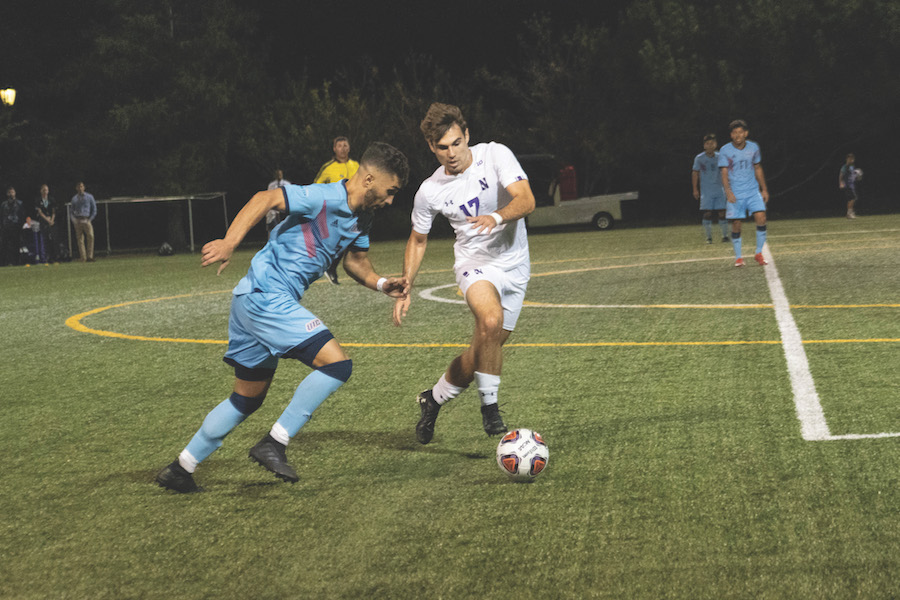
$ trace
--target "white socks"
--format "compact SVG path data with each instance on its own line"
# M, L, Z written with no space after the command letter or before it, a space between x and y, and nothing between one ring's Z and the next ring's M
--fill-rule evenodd
M484 373L476 371L474 375L482 406L498 403L498 392L501 379L499 375ZM439 380L434 386L432 390L434 400L441 405L456 397L467 388L456 386L448 382L444 373Z
M283 445L287 446L290 440L288 432L280 423L276 422L272 427L270 431L270 436L277 441Z
M183 468L189 473L193 473L200 462L185 448L180 454L178 458L178 461L182 468Z
M499 375L489 374L476 371L474 374L475 378L475 382L478 390L482 406L485 406L498 403L498 392L501 379Z
M456 397L465 390L465 388L456 386L448 382L444 373L432 389L433 396L436 402L440 405Z

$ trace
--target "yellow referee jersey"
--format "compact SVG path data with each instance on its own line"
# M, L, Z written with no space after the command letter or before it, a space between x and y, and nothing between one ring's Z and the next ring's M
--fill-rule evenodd
M359 162L350 159L345 163L336 162L333 158L322 166L314 179L314 183L330 183L350 178L359 168Z

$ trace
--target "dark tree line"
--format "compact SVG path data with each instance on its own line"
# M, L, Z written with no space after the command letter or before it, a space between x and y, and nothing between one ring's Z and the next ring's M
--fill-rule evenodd
M854 151L867 172L868 193L885 208L898 170L887 159L898 130L900 15L895 0L731 0L625 0L605 4L603 10L564 4L567 11L536 3L497 1L489 17L513 20L492 39L483 39L491 23L467 37L466 12L434 22L441 13L416 14L412 3L397 2L394 12L406 15L400 28L392 31L390 2L361 28L332 31L334 44L355 44L335 65L329 63L328 30L315 36L314 23L292 23L305 13L288 2L258 3L241 0L87 0L77 3L14 0L4 5L0 29L4 67L0 87L17 87L17 105L0 113L0 179L27 191L46 180L63 188L58 195L65 198L75 180L86 179L99 197L228 191L238 204L267 182L274 168L281 167L293 182L309 182L328 155L334 135L349 135L357 155L370 140L385 140L405 150L412 164L412 187L436 167L418 132L418 122L431 100L461 104L469 118L474 141L499 139L521 154L548 153L577 168L582 194L640 189L652 213L664 218L693 214L688 171L703 132L715 131L725 143L727 122L738 116L751 122L751 137L761 142L775 210L790 212L816 209L833 190L844 152ZM441 51L444 43L472 51L465 55ZM408 208L414 188L399 199Z

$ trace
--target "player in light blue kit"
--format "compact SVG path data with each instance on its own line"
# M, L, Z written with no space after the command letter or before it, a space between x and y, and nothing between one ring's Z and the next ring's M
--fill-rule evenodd
M695 156L692 169L692 185L694 198L700 202L699 208L702 213L702 222L707 244L712 244L712 216L716 212L722 235L722 242L730 241L728 234L728 223L726 219L726 200L718 167L717 139L715 133L709 133L703 137L703 145L704 151Z
M727 201L726 217L732 222L732 242L736 257L734 267L744 267L742 256L741 231L742 220L751 214L756 224L756 249L754 259L761 265L768 264L762 254L767 235L766 211L769 195L761 162L760 148L755 142L747 140L748 130L747 123L741 119L730 122L731 142L720 149L718 163Z
M271 208L288 213L285 219L271 231L267 245L253 257L248 274L234 287L229 324L229 343L224 359L235 370L234 392L207 415L200 428L177 459L160 471L155 481L161 486L180 493L200 492L192 476L197 465L221 446L226 435L262 405L280 358L296 358L314 370L297 387L289 404L266 436L250 450L249 457L281 479L293 483L299 478L286 458L287 443L309 419L312 412L350 377L353 364L323 322L299 303L308 286L321 276L337 255L347 251L344 266L348 274L360 284L395 298L407 297L410 285L408 279L378 277L367 255L372 211L388 204L407 181L409 169L406 157L391 145L375 142L363 154L358 171L347 181L306 186L292 185L257 193L239 212L224 238L207 243L202 250L202 267L221 262L218 274L226 267L236 247Z

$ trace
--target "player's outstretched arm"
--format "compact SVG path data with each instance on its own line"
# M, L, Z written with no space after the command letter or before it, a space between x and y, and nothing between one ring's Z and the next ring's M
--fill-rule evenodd
M344 259L344 269L350 277L365 287L382 292L391 297L400 299L407 296L409 291L409 281L404 277L381 277L375 271L366 251L348 251Z
M221 273L228 264L233 252L251 229L262 220L270 209L285 210L284 193L280 187L276 189L258 192L251 199L239 212L228 229L224 238L212 241L204 245L201 252L201 266L205 267L218 262L221 263L217 271L217 275Z
M427 246L427 235L419 233L413 230L407 244L404 256L404 263L402 276L408 283L408 290L405 296L396 299L393 311L393 322L395 326L400 326L408 313L409 308L411 304L411 288L422 262Z
M503 222L512 221L526 217L535 210L535 199L529 181L524 179L514 182L505 188L512 198L508 204L494 213L472 217L467 217L467 221L471 223L478 233L489 233Z

